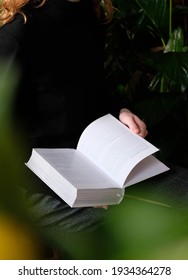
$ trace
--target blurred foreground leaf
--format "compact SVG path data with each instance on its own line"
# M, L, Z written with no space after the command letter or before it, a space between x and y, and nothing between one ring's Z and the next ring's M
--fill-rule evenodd
M15 70L17 69L6 71L6 66L5 68L1 62L0 73L0 129L1 133L0 142L0 174L1 172L0 181L0 207L8 209L14 213L22 206L23 202L20 201L19 188L23 185L23 180L22 175L20 170L19 159L20 156L18 152L19 148L18 147L24 143L21 143L21 138L14 127L13 128L11 120L12 110L12 103L14 98L14 94L18 78L18 72Z
M12 103L14 99L14 95L18 79L19 79L19 73L18 69L8 69L6 63L1 63L0 66L0 259L12 260L17 259L38 259L41 253L41 248L38 242L38 238L28 221L29 216L26 210L26 205L20 190L26 183L23 177L22 169L20 165L20 148L24 144L17 127L13 127L12 120Z

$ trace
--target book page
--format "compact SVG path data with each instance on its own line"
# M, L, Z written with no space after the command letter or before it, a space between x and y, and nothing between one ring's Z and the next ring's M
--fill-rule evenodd
M150 155L144 159L139 163L135 166L128 176L125 182L125 187L135 184L149 178L157 175L164 172L169 170L169 168L152 155Z
M89 159L98 166L115 181L122 187L123 187L126 179L131 170L142 160L148 156L159 150L157 148L147 141L139 136L133 133L123 124L118 120L108 113L107 115L98 119L92 123L86 128L82 134L78 143L77 149L82 153Z
M78 151L74 149L61 149L55 148L53 149L35 149L36 156L39 155L57 172L62 176L77 189L96 189L119 188L118 184L110 178L82 154ZM47 172L51 172L53 169L47 170L46 168ZM56 177L54 175L54 181L56 181ZM38 156L38 162L40 159Z

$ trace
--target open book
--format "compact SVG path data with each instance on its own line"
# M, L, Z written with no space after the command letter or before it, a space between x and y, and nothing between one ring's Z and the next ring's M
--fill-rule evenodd
M30 159L26 164L32 171L71 207L81 207L107 205L118 204L123 200L125 187L129 186L161 173L170 169L151 154L155 153L159 150L146 140L133 133L122 123L110 114L108 114L91 123L83 132L80 138L76 149L45 149L41 148L33 149Z

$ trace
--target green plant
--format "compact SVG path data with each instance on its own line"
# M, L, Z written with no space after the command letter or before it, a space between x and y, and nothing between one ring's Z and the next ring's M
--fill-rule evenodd
M109 27L106 45L106 62L105 66L107 83L114 94L122 96L131 103L134 109L146 122L150 132L149 137L161 150L160 156L164 159L173 158L177 162L180 158L180 154L174 154L174 150L177 144L186 142L187 120L188 59L186 31L187 27L185 19L188 13L188 8L183 1L161 0L126 0L113 1L116 8L114 19ZM184 157L180 163L187 164L187 158ZM174 135L174 128L177 130Z

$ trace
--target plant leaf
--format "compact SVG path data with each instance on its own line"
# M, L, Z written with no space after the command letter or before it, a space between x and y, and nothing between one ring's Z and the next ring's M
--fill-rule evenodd
M138 4L150 21L155 28L157 33L158 33L161 38L161 39L165 40L165 34L168 29L169 15L168 11L168 7L167 0L136 0L134 1Z
M184 43L184 36L183 31L181 27L177 27L179 28L175 29L171 35L171 37L168 42L165 48L164 52L181 52L183 51Z
M146 65L147 64L151 66L156 70L164 75L172 82L176 85L176 90L177 90L183 93L187 89L188 85L188 78L187 80L188 74L188 52L183 53L177 52L168 52L170 53L151 54L150 59L146 61Z

